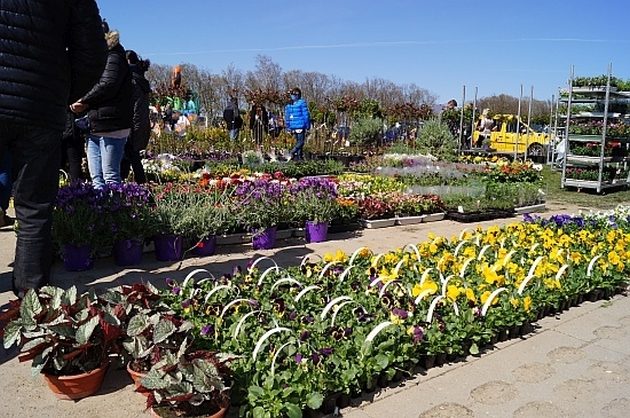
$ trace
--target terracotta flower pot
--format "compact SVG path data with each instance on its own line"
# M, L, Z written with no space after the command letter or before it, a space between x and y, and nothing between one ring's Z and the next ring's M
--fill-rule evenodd
M127 363L127 370L134 383L135 389L136 392L148 397L151 391L142 386L141 382L142 378L147 374L143 372L137 372L131 368L131 363Z
M225 417L229 409L229 405L228 407L227 407L222 408L218 411L204 416L207 418L221 418ZM155 418L162 418L162 415L159 414L159 410L162 408L158 408L158 411L155 410L155 407L151 407L151 416ZM170 412L170 408L166 407L164 409Z
M82 374L65 376L55 376L44 373L43 377L51 390L57 398L65 400L76 400L84 398L97 392L100 388L103 382L105 374L110 363L106 362L96 369Z

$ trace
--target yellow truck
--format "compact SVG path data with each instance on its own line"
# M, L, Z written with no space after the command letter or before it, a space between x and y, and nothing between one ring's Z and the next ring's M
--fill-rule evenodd
M489 151L492 151L503 154L514 154L516 147L516 153L524 155L526 150L528 157L540 157L546 155L549 144L549 135L545 133L537 132L529 126L521 119L520 124L517 123L517 116L510 114L498 114L493 116L494 126L490 134ZM472 140L472 145L474 148L479 138L480 133L476 125ZM519 125L520 133L517 132L517 125Z

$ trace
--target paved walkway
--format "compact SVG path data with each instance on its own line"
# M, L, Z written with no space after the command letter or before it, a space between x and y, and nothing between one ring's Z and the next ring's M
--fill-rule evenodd
M620 295L610 301L583 304L555 318L542 319L535 333L524 339L501 343L493 350L478 358L472 357L467 361L437 368L406 382L399 387L384 390L376 394L371 401L341 411L344 417L354 418L383 417L495 417L628 416L630 405L630 300ZM250 246L221 247L215 256L172 264L153 261L153 254L145 254L144 263L137 269L118 270L110 259L97 260L94 270L80 273L66 273L59 262L55 267L52 282L56 285L100 288L143 280L161 285L166 277L181 279L195 268L205 268L216 274L227 272L236 264L243 266L255 256L271 256L281 265L296 265L305 255L316 256L339 249L349 252L364 245L379 252L421 241L431 232L448 237L459 234L464 225L448 221L334 235L325 243L304 245L298 240L289 240L284 247L267 251L252 251ZM31 378L28 364L18 363L14 352L4 352L0 347L0 417L128 417L145 416L142 397L134 393L124 370L111 368L100 394L77 402L58 401L47 389L39 376ZM1 229L0 234L0 306L11 299L9 264L12 260L15 238L11 230ZM554 205L553 212L576 212L580 208ZM502 220L478 224L484 226L509 222L514 220Z

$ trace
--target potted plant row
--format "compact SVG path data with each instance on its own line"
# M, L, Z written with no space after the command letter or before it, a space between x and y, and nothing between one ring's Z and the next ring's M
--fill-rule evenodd
M98 392L112 357L117 356L128 360L128 370L139 392L148 397L147 405L158 416L197 416L201 413L219 418L224 416L229 406L231 375L228 365L232 357L195 348L192 324L179 318L162 302L157 289L150 285L137 284L110 289L100 296L92 290L79 295L75 287L65 290L47 285L38 291L29 290L14 311L12 319L3 327L5 349L17 344L20 348L19 361L32 361L33 373L41 373L53 393L60 399L78 400Z
M239 356L234 363L234 400L243 404L241 412L246 416L261 413L273 416L293 416L326 406L331 398L371 391L393 379L398 370L413 372L415 365L438 365L470 354L477 355L485 345L531 331L530 323L548 308L563 309L596 289L619 289L627 280L628 212L613 216L606 214L599 219L557 219L549 223L529 222L466 232L453 240L434 236L417 245L377 255L364 248L349 256L342 252L326 255L321 263L308 263L277 271L257 267L212 281L173 284L163 292L165 302L194 325L200 335L203 329L211 329L203 339L209 348L221 347ZM598 258L590 252L597 247Z

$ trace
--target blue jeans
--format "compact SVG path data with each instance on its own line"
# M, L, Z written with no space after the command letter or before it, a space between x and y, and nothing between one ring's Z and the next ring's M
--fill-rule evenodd
M121 183L121 163L124 153L124 148L127 138L114 138L89 135L87 138L87 156L90 175L95 188L103 188L106 184Z
M11 177L11 160L10 155L8 149L3 152L4 155L0 156L0 209L5 211L8 209L12 186Z
M238 139L239 135L239 129L230 129L229 132L229 136L230 140L235 141Z
M305 142L305 130L303 130L303 131L299 133L295 132L293 133L295 140L296 138L296 143L294 147L291 151L290 153L293 159L298 160L302 160L303 158L303 149Z

